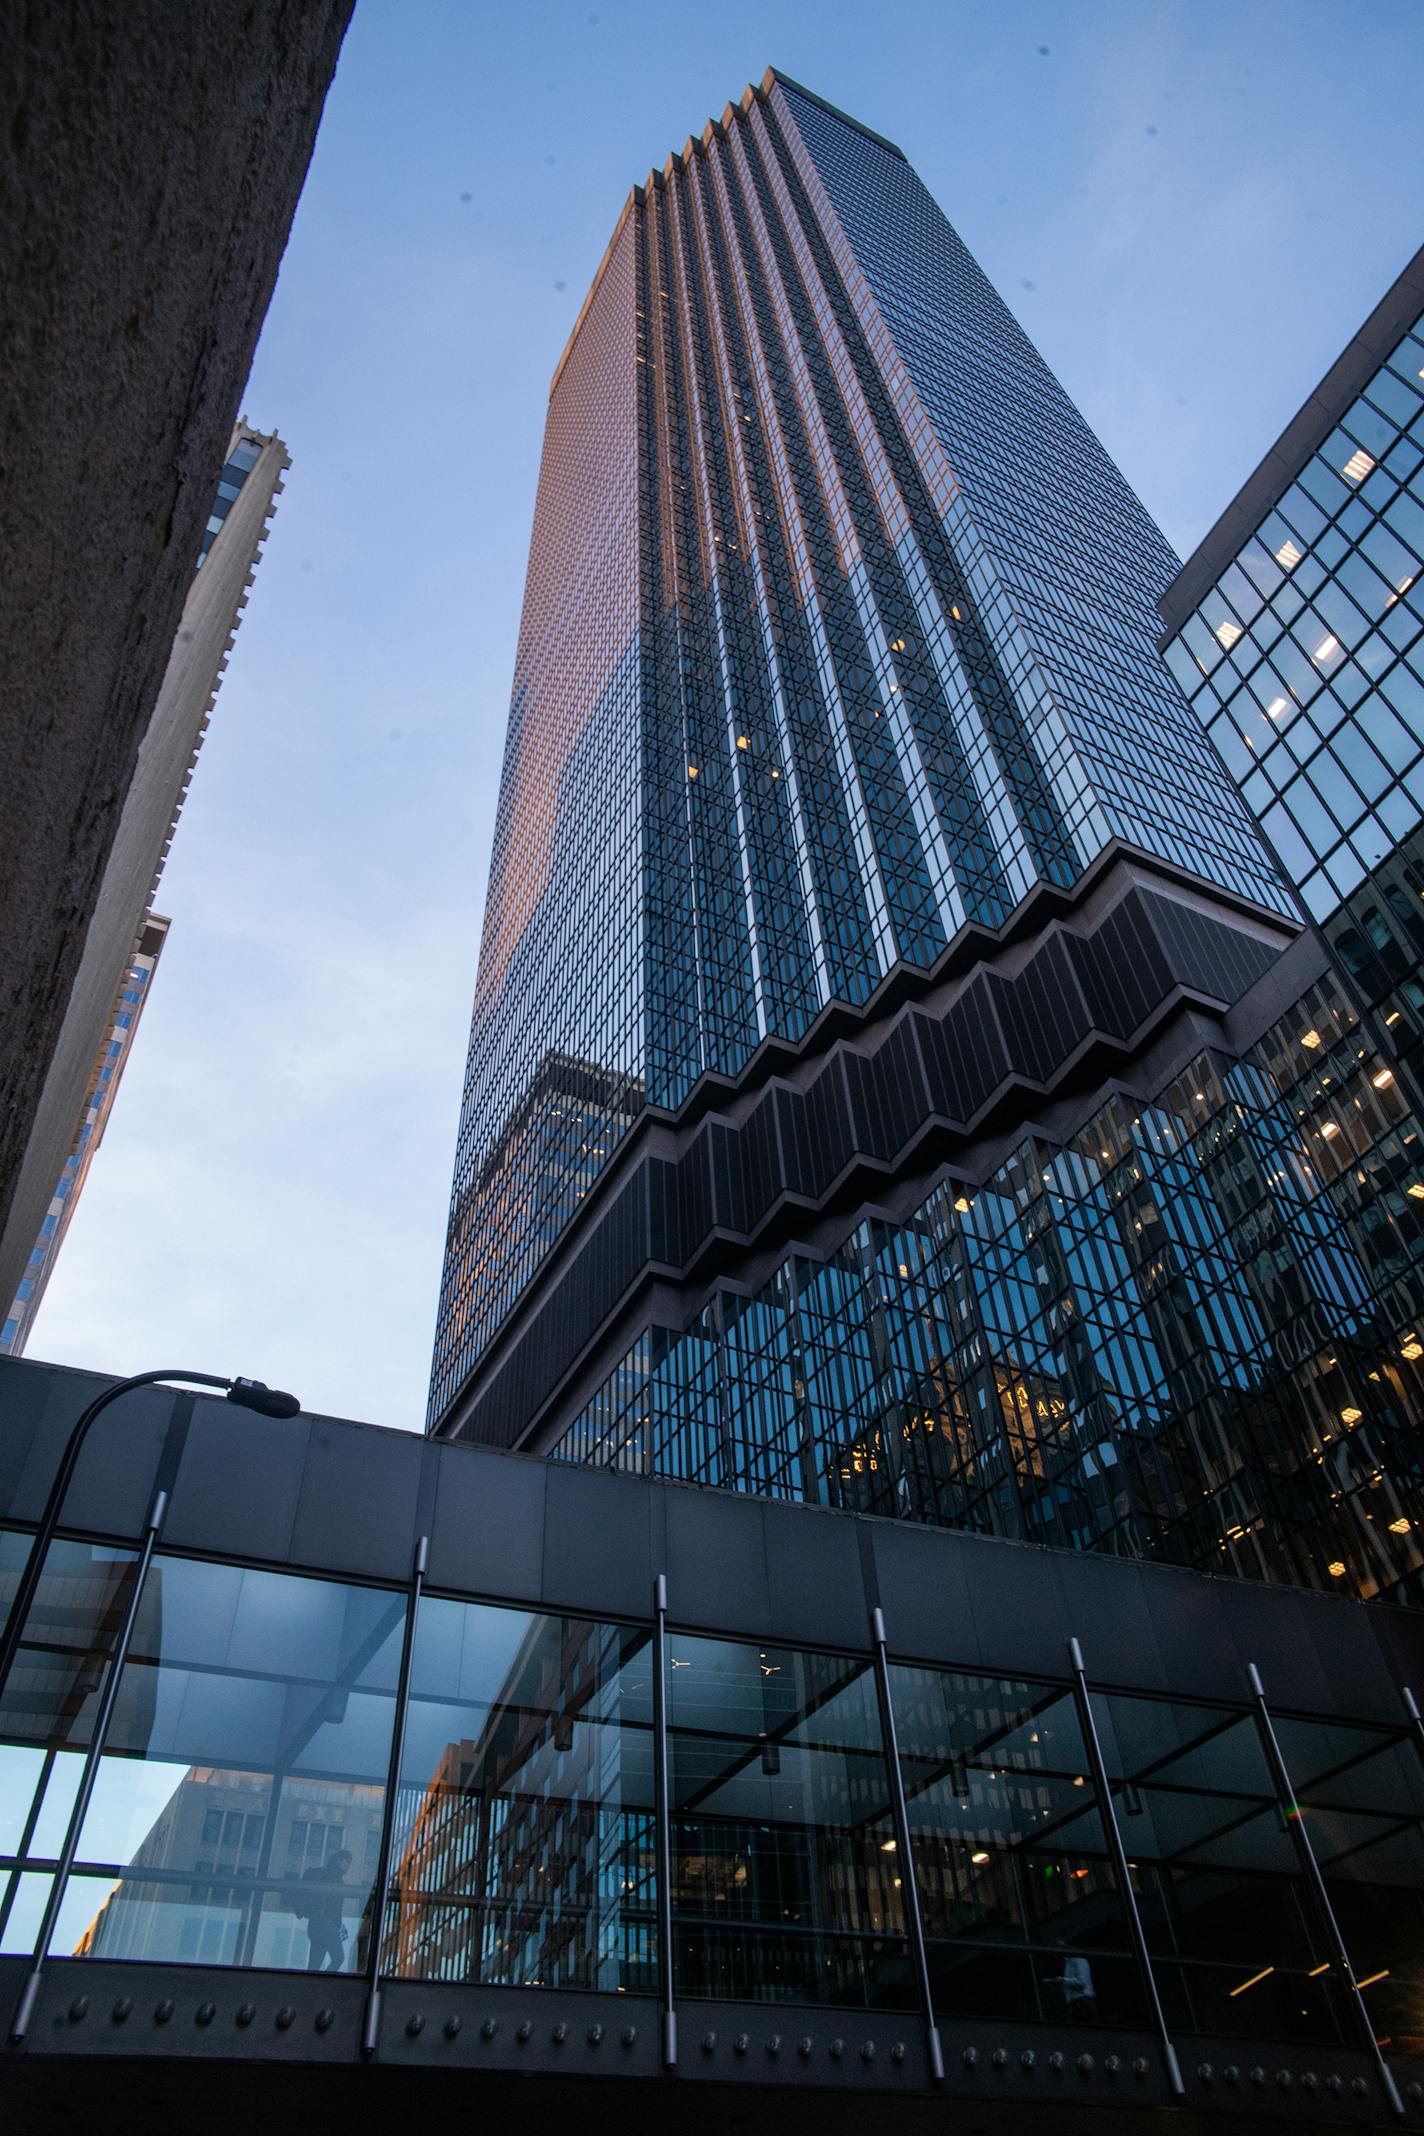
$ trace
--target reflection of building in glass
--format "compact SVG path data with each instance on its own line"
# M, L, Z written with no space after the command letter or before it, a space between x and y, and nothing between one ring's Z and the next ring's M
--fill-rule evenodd
M651 1703L646 1640L614 1626L433 1603L420 1633L434 1657L450 1652L456 1622L489 1625L518 1643L477 1703L453 1708L470 1732L444 1744L419 1724L408 1756L401 1805L406 1827L395 1872L399 1901L388 1962L399 1972L446 1980L648 1991L652 1987L653 1851L648 1743Z
M1313 919L1406 1060L1424 1067L1424 469L1424 257L1415 257L1162 598L1167 658Z
M123 1869L124 1873L75 1947L75 1954L114 1958L306 1967L311 1954L303 1908L310 1909L314 1886L334 1885L333 1857L345 1849L353 1858L342 1893L343 1970L357 1963L365 1923L357 1921L378 1856L384 1793L379 1786L343 1786L290 1778L280 1791L274 1816L270 1778L263 1774L195 1766L181 1779L161 1814Z
M430 1414L439 1432L724 1487L1334 1588L1403 1595L1419 1569L1424 1500L1414 1445L1424 1347L1424 1140L1379 1033L1360 1021L1158 657L1154 595L1175 566L1156 530L896 149L774 74L632 193L552 387L466 1089ZM532 1129L550 1060L614 1063L627 1108L606 1124L572 1104L565 1142ZM1382 591L1396 642L1417 591Z
M0 1296L14 1302L0 1326L0 1351L22 1352L105 1120L167 926L151 907L289 460L282 442L239 423L233 432L173 649L126 796L72 993L0 1244Z
M45 1288L106 1125L167 934L169 920L150 912L143 922L137 946L124 973L114 1004L111 1021L93 1070L78 1131L8 1317L0 1327L0 1353L22 1354Z

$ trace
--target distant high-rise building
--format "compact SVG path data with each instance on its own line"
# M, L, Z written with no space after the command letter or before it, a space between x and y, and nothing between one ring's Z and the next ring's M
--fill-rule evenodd
M63 1024L0 1242L0 1295L13 1302L0 1330L0 1351L22 1351L110 1106L169 921L154 919L153 900L290 457L281 441L239 422L232 434L172 653L129 787Z
M430 1406L433 1430L740 1490L1367 1592L1396 1591L1419 1563L1417 1465L1400 1451L1419 1393L1421 1251L1407 1182L1424 1176L1419 1127L1158 655L1154 598L1178 568L1161 535L897 149L774 72L631 194L552 384L462 1115Z
M0 1325L0 1354L22 1355L50 1276L105 1129L155 973L169 925L167 918L148 913L113 1004L111 1021L95 1061L76 1135L7 1318Z
M1424 1072L1424 249L1413 259L1162 597L1166 656L1293 885L1356 989L1417 1078ZM1424 1227L1424 1179L1412 1191Z

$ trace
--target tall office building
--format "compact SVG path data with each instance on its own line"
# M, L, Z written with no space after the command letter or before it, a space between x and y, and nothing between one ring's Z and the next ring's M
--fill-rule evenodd
M153 900L290 459L282 442L240 421L234 428L205 528L175 641L123 806L67 1008L0 1239L0 1294L10 1306L0 1327L0 1352L21 1353L107 1117L169 923L153 915Z
M1419 1126L1159 658L1154 597L1177 567L1160 534L897 149L774 71L631 193L552 383L436 1331L433 1430L751 1492L1369 1593L1396 1592L1418 1565L1419 1244L1406 1186L1424 1173Z
M1162 597L1166 656L1288 876L1359 995L1418 1078L1424 1070L1424 249L1415 256ZM1424 1223L1424 1181L1413 1195Z
M72 1145L6 1319L0 1325L0 1354L23 1354L50 1277L105 1130L150 991L170 923L167 918L150 912L143 922L138 941L124 970L95 1062Z

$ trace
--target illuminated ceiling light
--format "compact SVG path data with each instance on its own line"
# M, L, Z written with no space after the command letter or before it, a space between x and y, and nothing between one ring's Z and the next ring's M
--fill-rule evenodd
M897 1850L897 1843L896 1839L892 1837L881 1842L881 1851L892 1853Z
M1228 1994L1233 1998L1243 1993L1248 1989L1273 1974L1275 1970L1274 1966L1267 1966L1257 1973L1231 1990Z
M689 780L694 780L698 775L698 767L690 764L687 767L687 776Z
M1347 1407L1340 1412L1342 1422L1353 1425L1359 1421L1364 1413L1357 1407Z
M1346 1569L1345 1562L1338 1560L1329 1562L1327 1569L1330 1575L1337 1578L1344 1576Z
M1276 696L1266 708L1266 716L1273 720L1279 720L1289 708L1288 701L1284 696Z
M1303 1035L1301 1042L1306 1049L1313 1050L1318 1049L1322 1043L1321 1036L1317 1030L1312 1028Z
M1424 1355L1424 1345L1416 1339L1412 1338L1401 1347L1400 1355L1407 1360L1413 1361Z
M1318 1977L1330 1970L1330 1962L1327 1961L1309 1970L1308 1977Z
M1331 1121L1327 1121L1322 1124L1321 1135L1326 1139L1331 1139L1338 1135L1340 1131L1338 1123Z
M1242 635L1241 626L1228 619L1217 625L1214 633L1225 650L1229 650Z
M749 748L749 740L747 736L743 734L736 737L736 745L739 750L745 750Z
M1408 1195L1412 1198L1424 1200L1424 1182L1414 1182L1407 1189Z
M898 638L890 643L890 649L893 651L904 651L906 642L902 638Z
M1335 634L1328 634L1317 647L1312 657L1318 663L1322 663L1334 658L1339 650L1339 642Z
M1371 1078L1373 1086L1377 1089L1382 1089L1389 1086L1394 1080L1392 1071L1384 1067Z
M989 1862L990 1856L986 1850L978 1850L971 1854L971 1863L981 1866Z
M1410 1532L1411 1522L1407 1517L1402 1516L1389 1523L1390 1532L1402 1535Z
M1357 1980L1356 1984L1357 1988L1362 1989L1388 1977L1390 1969L1385 1968L1361 1980Z
M1275 560L1286 571L1293 570L1301 560L1303 552L1289 537L1275 553Z
M955 1201L954 1206L957 1212L966 1213L970 1210L971 1205L968 1199L963 1196L958 1196Z
M1085 1784L1085 1778L1081 1775L1074 1778L1073 1783L1074 1787L1083 1787Z
M1362 481L1373 469L1376 463L1373 457L1361 448L1356 450L1345 464L1342 471L1347 480L1356 483Z

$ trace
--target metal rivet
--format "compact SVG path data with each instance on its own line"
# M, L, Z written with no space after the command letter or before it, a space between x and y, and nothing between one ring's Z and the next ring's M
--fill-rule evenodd
M324 2032L330 2028L334 2022L335 2013L330 2007L324 2007L317 2012L314 2022L315 2029L320 2032Z
M256 2017L256 2006L250 2003L245 2003L239 2007L236 2013L236 2022L238 2026L244 2028L250 2026Z
M1300 2080L1303 2088L1309 2091L1315 2091L1319 2085L1319 2079L1316 2073L1312 2071L1303 2072Z
M1110 2053L1104 2057L1103 2066L1105 2073L1111 2077L1116 2077L1122 2068L1121 2059L1116 2053Z
M589 2044L596 2047L600 2044L604 2035L604 2029L601 2024L595 2023L588 2028L587 2039Z
M176 2004L170 1999L164 1999L155 2006L154 2015L154 2022L158 2024L165 2024L170 2021L174 2014Z
M1008 2063L1008 2052L1001 2047L994 2050L991 2057L992 2065L997 2069L1003 2069Z
M1240 2081L1240 2068L1236 2065L1227 2065L1222 2072L1223 2078L1228 2084L1235 2085Z
M520 2023L516 2031L516 2040L521 2044L526 2043L531 2038L533 2029L531 2021L526 2019Z
M843 2056L845 2049L845 2044L842 2038L833 2038L828 2046L831 2056L838 2059Z
M1133 2074L1140 2080L1148 2076L1149 2064L1145 2057L1134 2057L1131 2066Z
M1256 2086L1261 2086L1265 2080L1265 2072L1261 2066L1257 2065L1251 2068L1248 2073L1249 2081Z
M552 2037L553 2043L557 2045L563 2044L567 2037L568 2026L561 2022L553 2028Z
M424 2029L425 2019L423 2014L415 2013L408 2020L405 2029L408 2036L415 2039Z
M1417 2101L1424 2099L1424 2086L1417 2081L1413 2081L1406 2086L1407 2095ZM1332 2076L1327 2081L1330 2088L1336 2092L1343 2088L1339 2076Z
M1048 2057L1048 2067L1056 2073L1064 2070L1066 2058L1061 2051L1053 2050Z
M904 2061L906 2049L904 2042L895 2042L890 2049L890 2057L893 2063L899 2064Z
M1337 2074L1333 2073L1326 2078L1327 2087L1333 2094L1341 2094L1344 2089L1343 2079Z
M1197 2075L1202 2082L1210 2083L1214 2075L1214 2066L1209 2062L1202 2062L1198 2066Z
M1095 2066L1094 2057L1091 2053L1085 2052L1077 2057L1077 2066L1080 2072L1085 2075L1091 2074Z
M781 2040L780 2035L772 2034L766 2042L766 2050L769 2055L774 2056L779 2055L781 2047Z
M874 2060L876 2050L875 2043L871 2039L863 2042L859 2051L861 2060L867 2064Z
M630 2048L635 2044L637 2036L636 2026L629 2025L621 2032L621 2043L626 2048Z
M1020 2064L1026 2070L1032 2069L1036 2062L1036 2053L1032 2048L1023 2050L1020 2056Z
M71 2022L77 2023L83 2020L89 2010L89 1998L85 1996L78 1996L70 2003L68 2015Z
M1369 2089L1368 2081L1362 2077L1357 2076L1351 2080L1351 2091L1359 2096L1365 2096Z
M973 2045L962 2049L961 2060L964 2066L969 2067L976 2066L978 2059L978 2050Z
M809 2059L812 2053L814 2042L810 2036L803 2036L798 2043L798 2054L804 2059Z
M195 2022L200 2026L206 2026L210 2024L215 2016L215 2005L210 2002L205 2002L199 2006L195 2013Z
M1283 2089L1289 2089L1293 2082L1292 2072L1287 2069L1281 2069L1276 2072L1276 2084Z
M453 2015L445 2021L444 2029L445 2037L453 2040L459 2033L462 2027L462 2019L457 2015Z
M706 2054L711 2054L715 2049L717 2036L715 2031L709 2031L703 2035L701 2042L702 2051Z
M295 2020L296 2012L293 2006L285 2005L280 2007L276 2013L275 2020L276 2027L281 2030L289 2029Z
M749 2043L748 2035L743 2033L735 2036L733 2043L734 2051L739 2057L746 2054Z
M481 2037L487 2040L494 2038L498 2030L498 2021L493 2018L486 2018L481 2025Z
M111 2014L114 2023L124 2023L131 2013L133 2005L130 1997L120 1997L114 2003Z

